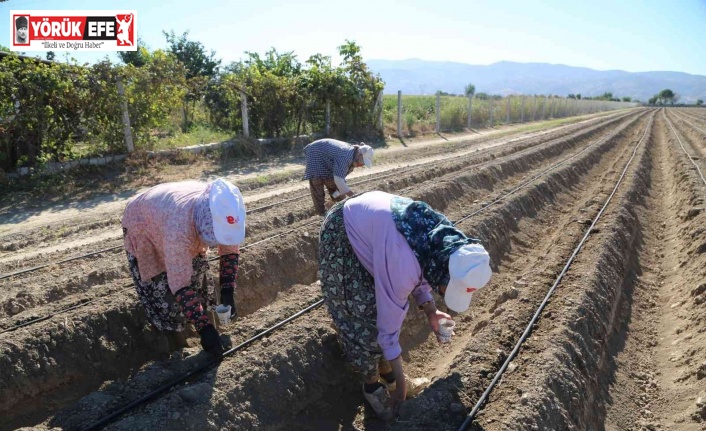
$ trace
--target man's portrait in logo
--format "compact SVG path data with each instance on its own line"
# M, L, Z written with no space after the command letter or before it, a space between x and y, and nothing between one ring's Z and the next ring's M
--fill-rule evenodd
M128 45L132 46L133 44L130 37L130 31L133 18L133 14L129 14L125 15L117 15L116 20L118 27L117 37L118 41L118 45Z
M29 21L27 16L20 16L15 18L15 44L20 45L29 45Z

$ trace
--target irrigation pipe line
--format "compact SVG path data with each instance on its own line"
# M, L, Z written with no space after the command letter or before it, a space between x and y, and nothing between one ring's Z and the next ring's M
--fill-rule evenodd
M91 431L104 426L126 413L145 403L194 376L202 373L214 367L219 362L210 362L187 373L141 397L136 400L112 413L106 417L84 429L84 431ZM287 323L312 310L322 305L325 300L321 299L286 319L281 321L259 334L230 349L223 354L223 358L230 356L255 341L276 330ZM634 158L637 148L636 148L630 160ZM597 144L593 144L582 151L584 151ZM489 207L483 207L481 211L486 209ZM572 158L578 155L576 153ZM624 170L623 176L626 174ZM560 163L565 163L565 160Z
M220 360L213 360L206 364L200 366L178 378L170 382L165 384L125 406L112 413L104 418L88 426L82 431L89 431L98 429L106 425L116 419L120 416L147 402L170 389L192 377L207 371L219 364ZM322 305L324 301L321 299L291 316L279 322L271 327L236 346L223 353L221 360L228 357L257 340L265 336L291 321L296 319L302 315Z
M97 422L84 429L84 431L88 431L101 428L122 415L144 403L149 401L177 385L182 383L194 376L202 373L216 366L220 361L212 362L199 367L168 383L163 385L158 388L123 407ZM222 358L228 357L257 340L274 331L302 315L322 305L324 301L321 299L291 316L279 322L266 330L230 349L223 354ZM257 242L244 247L243 249L247 248L279 236L298 230L297 228ZM62 311L67 311L87 304L94 301L86 302ZM490 207L486 206L473 214L476 214ZM41 320L35 320L24 324L36 323ZM311 225L319 221L300 226L301 227ZM581 152L591 147L597 144L592 144ZM130 286L117 292L127 290ZM52 315L40 319L45 320ZM7 332L8 330L0 332L0 333ZM559 163L565 163L565 160Z
M677 114L672 111L672 112L676 118L686 123L692 127L705 135L706 135L706 130L700 128L695 125L687 119L683 117L682 118L682 113L678 114ZM693 120L693 117L690 118Z
M149 401L179 384L198 374L205 372L216 366L219 362L212 361L195 369L156 389L130 403L84 429L83 431L92 431L101 428L126 413ZM528 333L537 317L544 307L551 293L559 282L583 244L615 193L623 179L627 170L652 123L651 119L643 137L635 148L618 182L610 196L587 232L578 248L574 252L559 278L534 316L523 337ZM272 326L264 331L223 353L223 358L228 357L259 339L306 313L322 305L325 301L320 299L302 310ZM594 143L580 152L556 165L558 166L577 156L592 147L599 143ZM514 357L519 347L519 342L509 357ZM546 170L532 179L537 178L550 170ZM509 360L503 365L502 372L506 368ZM492 386L499 378L499 374L493 381ZM603 138L602 142L609 138ZM489 207L485 206L481 211Z
M122 288L109 293L109 294L89 300L84 300L74 305L54 312L42 317L35 318L8 328L0 330L0 335L5 333L14 331L23 327L29 326L42 321L47 320L52 317L80 308L106 298L114 294L119 294L135 287L131 284Z
M536 323L540 315L548 303L550 298L568 271L570 266L583 247L588 238L614 196L622 182L640 146L645 139L653 123L654 114L648 124L642 137L636 146L631 157L626 164L615 186L599 212L591 224L587 229L582 239L573 252L554 283L549 290L539 307L534 314L519 340L498 371L489 385L481 396L468 416L457 431L462 431L466 430L476 416L483 405L511 362L517 355L521 346L528 337L533 327Z
M666 115L666 111L663 112L664 117L678 141L682 149L689 160L693 164L705 185L706 185L706 179L704 175L699 167L694 161L691 156L686 150L679 136L676 131L671 122Z
M370 173L371 178L364 179L360 181L350 183L351 187L373 181L381 180L401 174L416 170L429 169L429 164L436 164L449 161L449 159L461 157L473 157L487 153L501 146L496 144L496 146L488 147L481 149L459 156L453 156L428 162L429 163L421 163L410 166L395 168L393 172L380 176L375 177ZM310 194L305 194L291 198L248 210L248 213L258 212L262 210L268 209L281 204L305 198L310 196ZM507 144L522 140L535 138L541 136L540 134L523 137L516 137L508 140L504 143ZM605 123L619 120L631 114L631 113L614 118L606 119ZM546 142L542 142L524 150L526 150ZM552 130L543 132L544 133L550 133ZM560 139L560 137L551 139Z
M95 255L102 253L120 249L124 246L119 245L73 257L62 260L24 269L11 273L0 275L0 281L16 276L39 270L48 267L86 258ZM352 187L358 185L373 181L378 181L412 171L430 168L427 163L418 165L396 168L394 172L380 176L368 178L363 180L351 183ZM274 203L254 208L247 211L249 213L257 212L290 202L305 198L311 195L305 194ZM489 153L499 146L494 146L478 150L474 152L466 154L459 157L473 157ZM505 143L509 143L537 137L537 135L526 137L519 137L510 139ZM606 119L605 123L617 121L632 114L628 114L612 118ZM529 150L543 143L539 143L523 150L507 155L520 154L525 151ZM429 163L436 164L448 161L451 157L441 159L429 162ZM550 130L545 133L550 133Z
M0 280L2 280L26 273L31 272L51 266L66 263L72 261L82 259L94 255L106 252L115 250L124 247L121 245L108 248L78 256L66 259L59 261L33 267L0 276Z
M427 169L429 168L428 164L421 163L417 165L399 168L392 173L377 177L365 179L360 181L349 184L355 186L372 181L385 179L386 178L408 172L412 170ZM305 194L299 196L275 203L266 205L249 210L248 213L256 212L276 206L285 203L305 198L310 196L310 194ZM528 136L511 138L504 143L507 144L522 140L535 138L547 133L551 133L553 130L549 130L541 131L536 134ZM622 119L633 113L623 113L607 119L603 117L590 120L599 123L603 120L606 123ZM500 146L494 146L476 150L478 151L459 156L461 157L481 155L494 149ZM429 162L434 164L448 161L452 156L450 157ZM493 140L500 140L500 137Z
M602 144L613 138L609 136L602 139L586 147L582 150L558 163L541 172L537 175L522 183L515 188L492 201L482 208L454 222L454 224L458 224L476 215L492 205L513 194L547 173L577 157L591 148L600 144Z
M706 118L700 118L689 114L677 108L674 112L679 112L680 115L683 115L688 118L692 120L694 120L702 122L706 122Z
M495 200L488 205L468 215L453 223L458 224L465 220L478 214L505 197L515 192L546 173L547 172L575 157L598 143L598 142L590 145L580 152L568 158L544 171L531 179L523 183L517 188ZM88 305L106 297L100 297L63 309L59 310L46 316L37 318L8 328L0 331L0 335L24 327L46 320L54 316ZM313 221L289 230L242 247L243 250L276 238L295 232L304 227L311 226L319 223L319 221ZM121 293L131 288L131 285L112 293ZM208 259L209 263L218 260L219 255ZM359 193L354 196L358 196L363 193ZM603 138L604 141L609 138ZM515 154L521 154L521 151ZM532 147L525 150L530 150Z
M413 170L421 168L418 164L414 166L410 166L392 169L396 172L376 177L372 174L368 174L373 178L369 178L356 182L351 182L350 185L354 186L377 180L381 180L389 177L398 175ZM312 196L309 194L304 194L298 196L274 203L248 210L248 213L259 212L259 211L271 208L275 206ZM440 159L431 163L438 163L449 159ZM476 156L476 153L471 154Z

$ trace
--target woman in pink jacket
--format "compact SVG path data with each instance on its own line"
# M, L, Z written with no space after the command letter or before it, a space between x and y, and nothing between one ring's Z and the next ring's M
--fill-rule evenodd
M220 299L223 304L230 305L232 318L236 316L234 294L239 258L239 245L244 240L246 211L242 195L237 187L221 178L209 183L190 181L160 184L144 192L128 203L122 222L125 246L130 269L137 292L149 319L157 329L167 332L170 339L184 331L184 324L191 321L201 338L202 348L218 359L224 350L218 332L208 319L205 307L215 305L214 288L206 283L208 268L206 252L209 247L216 247L220 256L219 265Z

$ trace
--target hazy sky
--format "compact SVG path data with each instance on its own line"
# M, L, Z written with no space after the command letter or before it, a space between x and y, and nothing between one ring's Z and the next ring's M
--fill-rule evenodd
M189 29L191 38L200 41L226 63L242 58L244 51L263 52L274 46L279 52L294 51L302 61L315 52L336 57L336 47L349 38L361 45L365 59L399 59L416 58L485 65L500 61L557 63L603 70L649 71L666 70L706 75L706 0L543 0L454 0L368 0L340 1L334 0L242 1L210 0L206 1L172 0L165 6L157 6L162 2L145 0L10 0L0 4L0 44L8 46L10 42L10 10L132 9L137 11L138 35L153 49L167 46L161 30L174 30L178 35ZM117 58L114 53L72 53L80 61L93 61L106 55Z

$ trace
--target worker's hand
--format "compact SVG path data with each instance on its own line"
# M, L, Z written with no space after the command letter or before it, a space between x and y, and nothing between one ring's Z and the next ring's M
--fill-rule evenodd
M397 417L399 414L399 410L402 403L406 400L407 390L407 383L405 378L401 378L403 379L397 381L395 392L391 393L390 406L394 417Z
M389 362L391 366L395 377L396 385L396 389L391 395L390 405L394 416L398 415L400 405L406 400L407 390L407 385L406 378L404 374L401 355Z
M234 290L231 286L230 288L222 288L220 293L221 303L227 305L231 307L231 319L235 319L237 316L237 311L235 305L234 294Z
M223 347L218 333L216 329L213 325L209 323L203 327L199 333L201 338L201 344L203 349L207 352L215 359L220 359L223 353Z
M437 310L432 313L427 314L428 321L430 326L435 334L439 335L439 320L443 318L448 319L453 319L449 314Z

